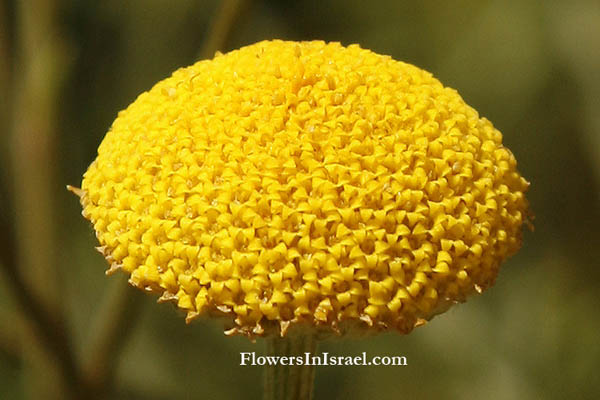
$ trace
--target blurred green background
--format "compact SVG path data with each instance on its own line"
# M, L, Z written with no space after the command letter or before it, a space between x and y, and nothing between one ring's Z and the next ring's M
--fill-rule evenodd
M315 399L575 399L600 398L600 227L600 3L596 0L550 1L522 0L395 1L323 0L316 1L236 0L29 1L1 0L0 13L0 399L105 398L116 399L261 398L261 367L239 367L239 351L264 351L264 342L225 337L216 322L201 321L185 326L183 315L172 306L154 304L156 299L127 286L124 274L105 278L106 263L93 247L97 244L90 225L81 216L78 200L64 189L66 184L78 186L104 135L118 111L171 72L219 49L226 51L264 39L321 39L359 45L430 70L446 85L456 88L469 104L494 123L517 158L520 171L532 184L528 196L536 216L534 233L526 233L523 249L505 264L495 287L405 336L391 333L369 338L328 340L319 349L334 355L406 355L408 367L318 367Z

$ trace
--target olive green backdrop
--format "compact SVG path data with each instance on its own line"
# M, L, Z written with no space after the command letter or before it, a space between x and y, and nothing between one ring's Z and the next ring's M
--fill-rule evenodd
M127 286L124 274L105 278L106 263L93 248L97 243L90 225L81 217L78 199L64 189L67 184L77 185L117 112L171 72L219 49L226 51L264 39L321 39L359 45L430 70L446 85L456 88L465 100L503 132L505 145L515 153L521 173L532 183L528 195L535 215L535 232L526 232L523 249L505 264L494 287L404 337L393 333L368 338L328 340L319 348L333 355L405 355L408 367L318 367L315 399L592 399L600 397L600 256L600 2L593 0L553 1L520 0L394 1L327 0L311 1L73 0L33 1L1 0L0 5L0 293L0 399L62 398L81 389L88 398L135 399L260 399L261 368L239 366L239 351L263 351L264 342L225 337L216 322L201 321L185 326L183 315L170 305L155 305L155 299Z

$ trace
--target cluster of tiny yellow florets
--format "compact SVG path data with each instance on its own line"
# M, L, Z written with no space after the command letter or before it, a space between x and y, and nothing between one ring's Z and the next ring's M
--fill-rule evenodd
M158 293L188 312L188 319L208 313L231 317L233 332L256 336L272 332L283 333L296 323L336 331L355 324L370 330L393 328L405 333L469 294L492 285L502 261L519 248L528 205L524 196L528 183L517 173L515 157L502 144L502 134L463 101L456 91L445 87L428 72L353 45L346 48L337 43L265 41L180 69L142 95L117 117L84 177L81 192L84 214L93 224L103 252L112 268L129 272L132 285Z

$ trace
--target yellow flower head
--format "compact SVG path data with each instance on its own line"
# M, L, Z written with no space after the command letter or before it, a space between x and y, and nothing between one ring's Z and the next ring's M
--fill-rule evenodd
M522 223L527 220L526 181L517 173L515 157L502 144L502 134L463 101L456 91L445 87L428 72L353 45L345 48L338 43L265 41L181 69L140 96L118 116L98 149L98 156L85 173L80 193L84 216L93 223L102 250L113 270L126 270L133 285L162 295L160 300L172 300L187 313L188 321L205 314L227 316L231 323L229 332L249 335L282 334L295 325L309 325L323 332L342 332L354 326L370 332L392 328L405 333L474 292L492 285L502 261L520 247Z

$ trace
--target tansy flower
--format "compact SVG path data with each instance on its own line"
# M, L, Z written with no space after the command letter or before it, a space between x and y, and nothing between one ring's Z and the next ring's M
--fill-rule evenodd
M80 194L84 216L92 222L103 253L111 266L108 272L123 269L133 285L161 295L160 300L171 300L187 312L187 321L206 314L224 315L232 321L228 332L249 335L284 334L296 325L309 325L323 332L343 332L353 327L366 331L394 329L404 334L474 292L479 292L493 284L501 262L520 247L522 223L527 219L526 182L517 172L515 158L502 144L502 134L463 101L455 90L445 87L426 71L355 46L343 47L339 43L264 41L181 69L140 96L118 116L98 149L98 156L85 173Z

